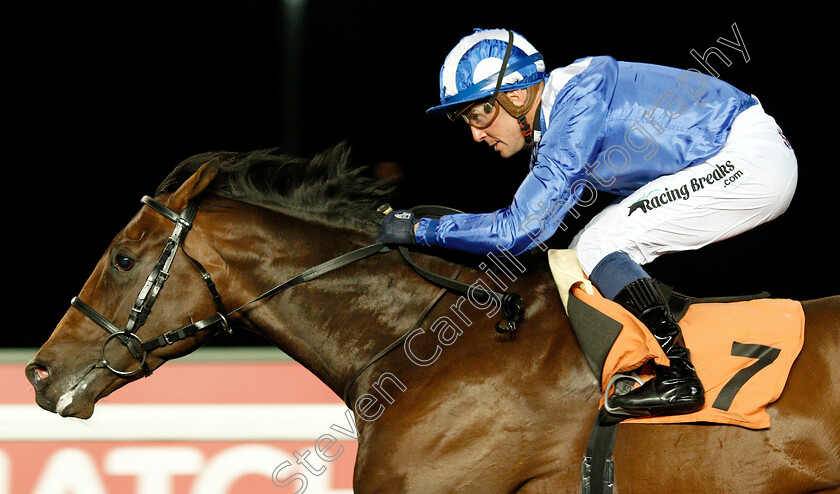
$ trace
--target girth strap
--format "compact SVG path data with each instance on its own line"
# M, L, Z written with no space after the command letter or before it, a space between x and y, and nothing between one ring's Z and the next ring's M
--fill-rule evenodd
M596 417L593 426L581 468L581 494L612 494L615 487L613 451L618 423L603 423Z

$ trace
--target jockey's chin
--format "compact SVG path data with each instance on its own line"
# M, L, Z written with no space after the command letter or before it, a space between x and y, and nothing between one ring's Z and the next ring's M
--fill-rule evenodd
M521 143L515 142L512 144L500 141L492 146L494 151L498 152L502 158L508 158L513 156L524 148L524 138Z

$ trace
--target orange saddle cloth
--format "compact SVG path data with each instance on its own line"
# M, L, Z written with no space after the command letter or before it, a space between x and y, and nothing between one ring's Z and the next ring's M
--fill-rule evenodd
M627 423L673 423L706 422L729 424L755 429L770 427L770 418L765 409L781 395L792 365L804 344L804 313L800 303L792 300L766 298L739 302L692 304L679 322L685 342L706 392L706 402L703 409L692 414L626 419ZM633 371L645 380L651 377L652 362L668 366L668 360L659 345L642 323L617 303L604 298L585 280L566 284L568 296L563 298L563 284L551 266L567 310L571 298L595 309L621 327L614 343L604 359L601 380L602 390L615 374Z

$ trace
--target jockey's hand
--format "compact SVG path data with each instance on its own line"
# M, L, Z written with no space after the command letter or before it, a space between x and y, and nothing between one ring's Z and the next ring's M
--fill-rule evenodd
M387 244L408 245L416 245L415 234L415 230L417 221L412 211L406 210L396 210L388 213L381 223L380 231L375 241Z

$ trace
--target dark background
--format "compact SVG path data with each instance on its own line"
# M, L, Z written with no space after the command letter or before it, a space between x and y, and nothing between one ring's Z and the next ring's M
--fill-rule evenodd
M203 0L199 1L27 4L4 8L3 53L4 193L5 230L3 315L0 347L36 347L45 341L113 237L139 209L141 195L149 194L176 164L188 156L210 150L246 150L278 146L291 153L308 156L346 139L354 149L354 161L365 164L393 163L401 170L404 185L392 203L398 208L433 202L479 213L506 206L527 170L527 155L503 160L485 146L473 143L465 125L427 116L424 109L437 104L439 67L449 50L475 27L516 29L544 54L549 70L588 55L612 55L616 59L702 69L688 52L718 46L732 61L731 67L715 62L721 78L760 98L767 112L776 118L797 153L800 167L799 189L790 210L779 219L733 239L694 252L668 255L648 266L651 273L685 292L700 295L740 294L769 290L776 296L804 299L839 293L837 250L838 161L835 153L836 27L827 12L797 8L734 9L726 4L635 3L621 11L598 2L571 9L558 2L371 2ZM751 60L715 42L720 37L734 40L731 24L737 23ZM260 344L250 336L226 337L218 344ZM556 235L553 242L563 248L573 232ZM568 222L574 231L584 225L583 219Z

